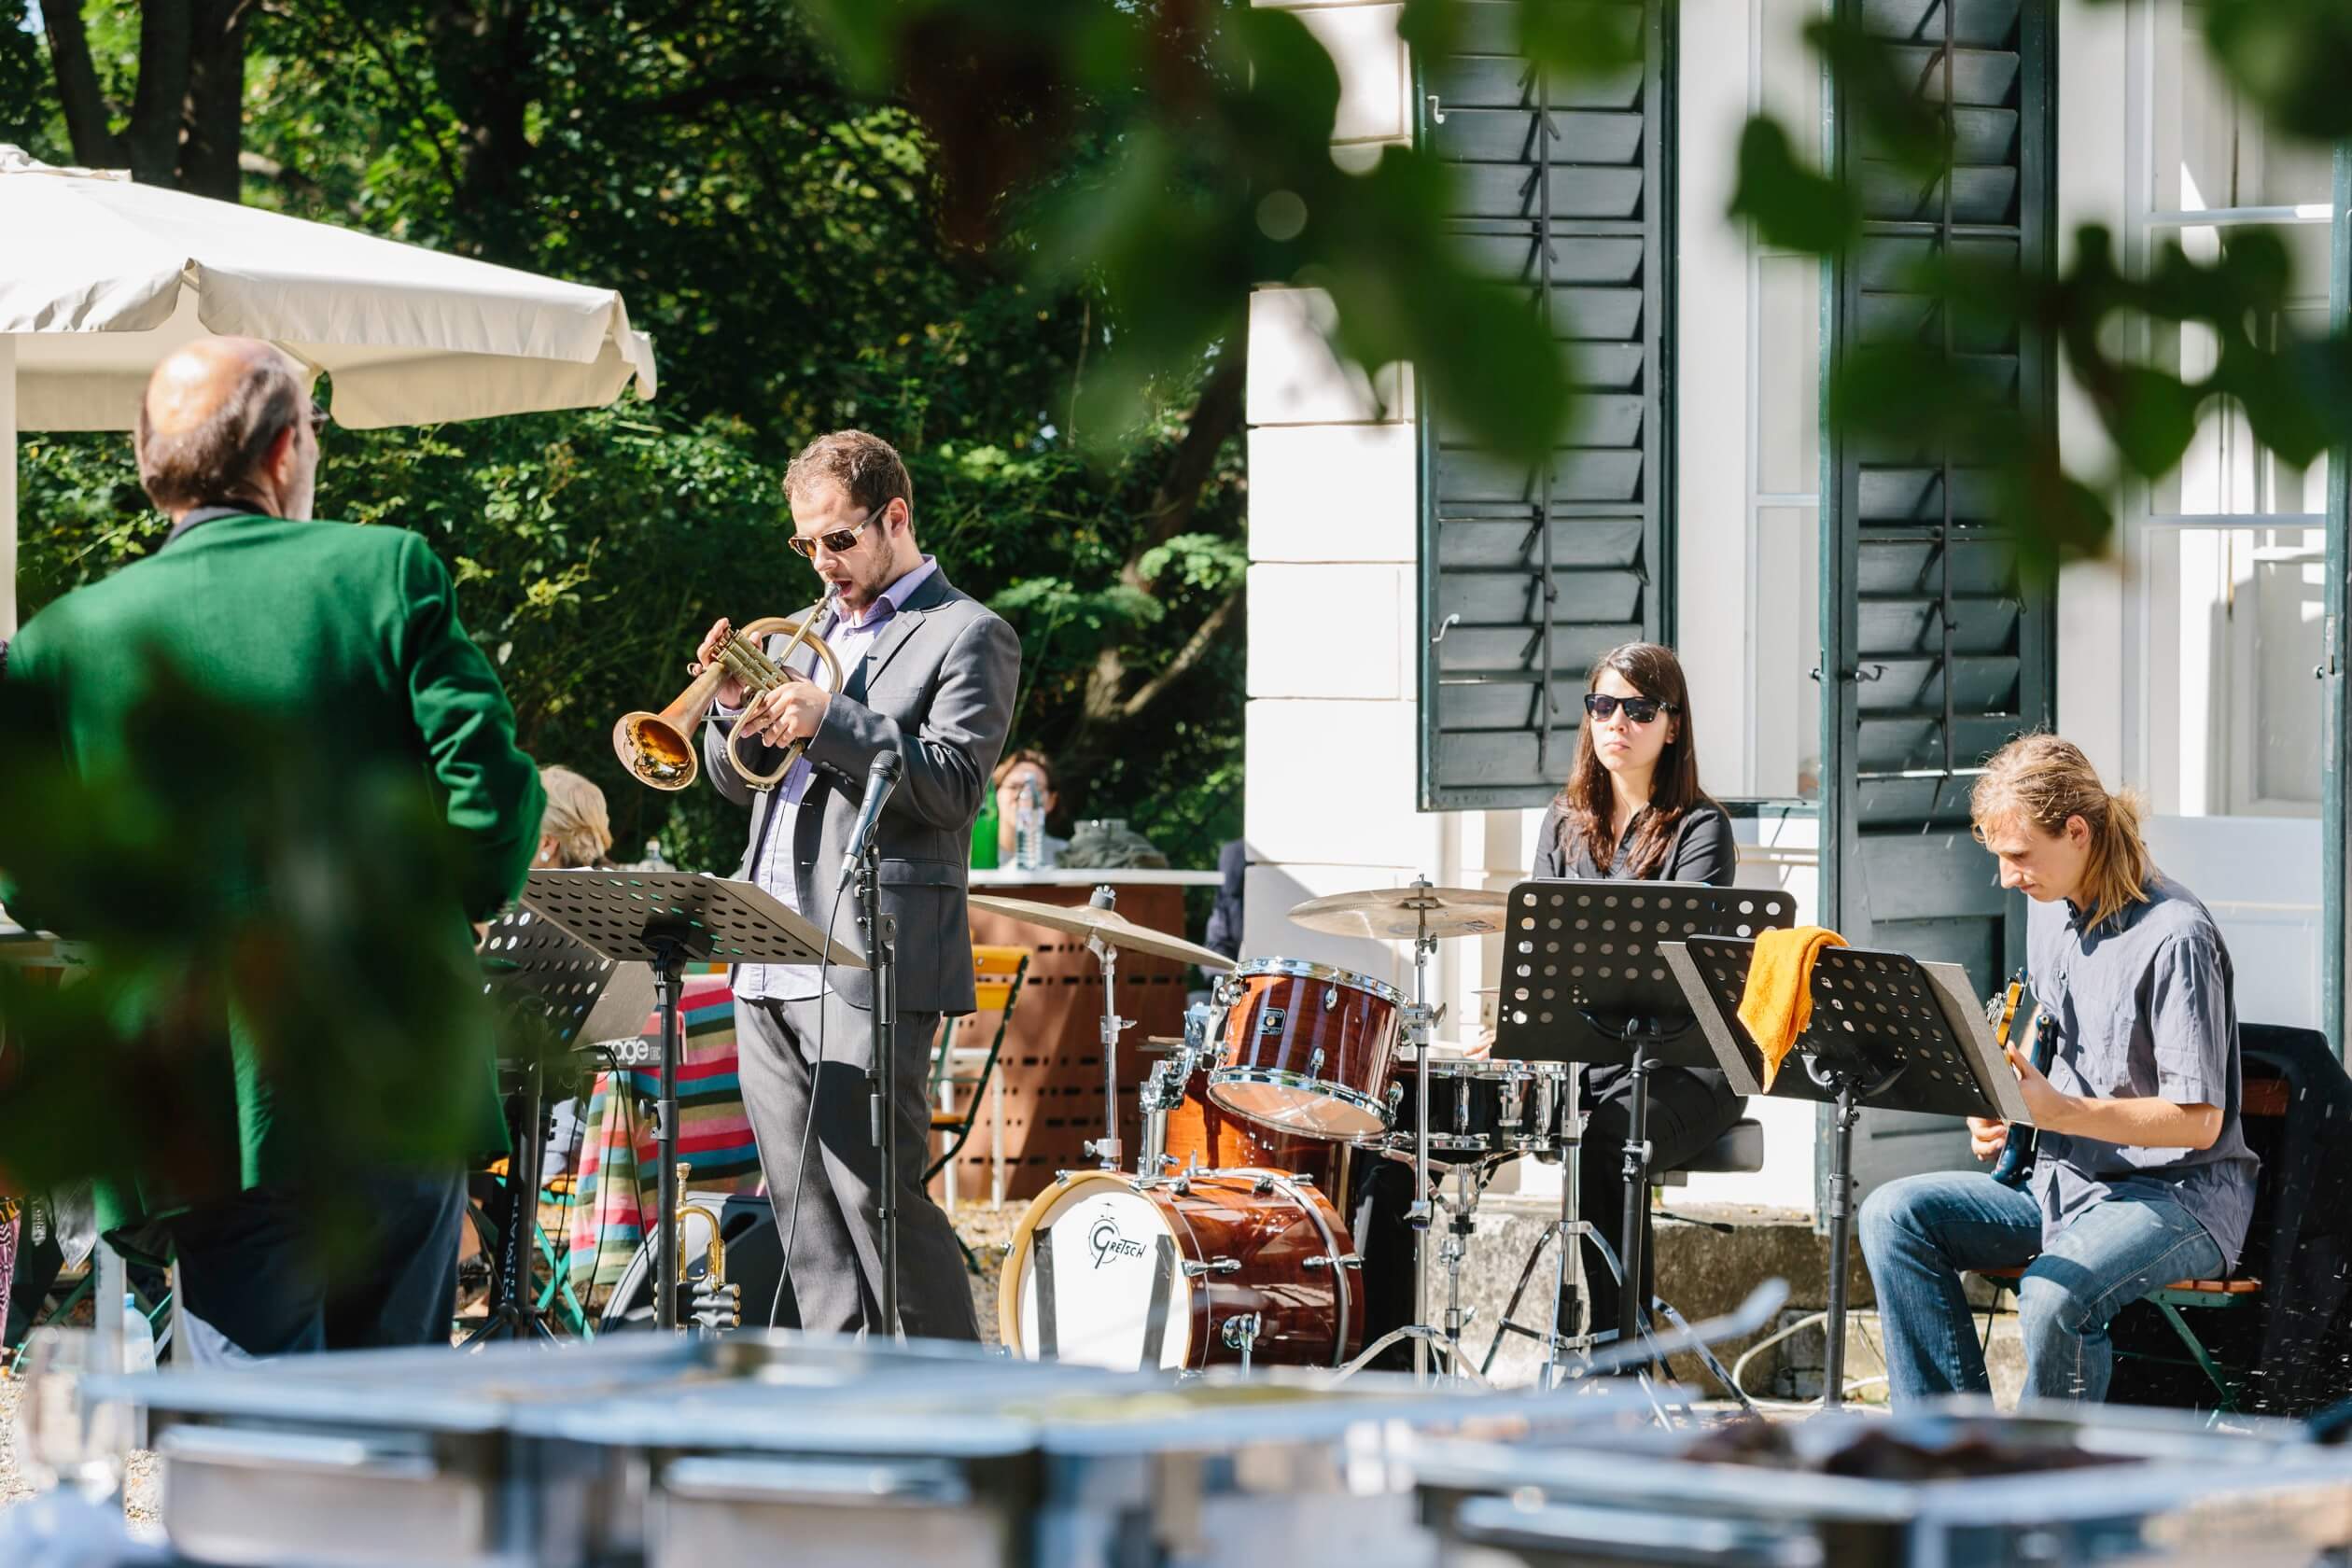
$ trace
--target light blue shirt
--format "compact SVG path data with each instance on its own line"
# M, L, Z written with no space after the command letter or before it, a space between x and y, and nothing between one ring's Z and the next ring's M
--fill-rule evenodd
M833 909L800 910L792 858L798 810L815 776L814 766L803 755L780 780L753 878L758 886L821 928ZM926 554L918 565L895 580L856 621L835 615L819 627L818 633L834 653L846 686L879 636L916 591L937 572L934 557ZM734 989L737 998L785 1001L814 999L821 993L819 967L753 964L740 967ZM796 653L792 662L805 675L814 668L814 654Z

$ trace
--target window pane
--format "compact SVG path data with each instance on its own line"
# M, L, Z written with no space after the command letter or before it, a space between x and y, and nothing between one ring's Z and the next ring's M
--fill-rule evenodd
M1753 618L1757 640L1751 677L1751 701L1757 717L1755 789L1764 795L1816 797L1819 791L1822 688L1808 673L1819 667L1819 520L1812 508L1764 508L1757 512Z
M1757 343L1757 400L1756 410L1759 490L1768 495L1815 494L1818 489L1821 275L1819 262L1814 258L1764 254L1758 257Z
M2205 6L2158 0L2154 73L2149 84L2152 143L2147 206L2157 211L2330 204L2332 194L2331 149L2276 134L2211 63L2205 48ZM2324 510L2325 458L2307 469L2291 469L2260 450L2238 410L2215 405L2205 410L2199 434L2177 475L2160 485L2149 505L2158 513L2203 515L2313 512ZM2324 223L2278 226L2269 231L2287 245L2293 268L2289 307L2265 325L2274 335L2326 333L2330 226ZM2191 328L2151 331L2149 350L2156 367L2195 381L2212 372L2217 350L2211 332ZM2208 227L2151 226L2142 232L2138 261L2146 266L2167 243L2177 243L2191 259L2210 264L2247 229L2219 225Z
M1803 29L1826 12L1821 0L1762 0L1759 32L1760 109L1786 128L1799 157L1819 162L1822 125L1820 61L1804 41Z
M2320 795L2320 688L2311 671L2323 659L2324 531L2317 528L2148 528L2143 554L2148 659L2143 707L2149 767L2148 784L2157 812L2173 815L2317 815Z

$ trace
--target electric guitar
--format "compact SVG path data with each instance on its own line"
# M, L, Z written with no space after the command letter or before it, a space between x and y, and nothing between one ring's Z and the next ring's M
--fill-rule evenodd
M2047 1073L2054 1055L2056 1035L2037 1002L2029 1004L2025 1017L2020 1022L2017 1013L2028 991L2023 972L2009 983L2001 1006L1996 1035L2005 1046L2015 1045L2038 1071ZM2023 1122L2009 1122L2005 1143L1991 1173L1994 1180L2009 1188L2022 1188L2031 1176L2036 1155L2037 1129Z

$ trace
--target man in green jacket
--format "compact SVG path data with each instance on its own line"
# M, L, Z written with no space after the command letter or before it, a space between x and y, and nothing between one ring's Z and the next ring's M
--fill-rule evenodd
M88 777L156 744L137 721L160 650L203 692L305 735L354 768L413 767L432 786L463 850L462 903L444 917L453 951L518 890L534 853L543 798L534 763L515 747L512 714L493 668L457 623L451 578L417 534L312 521L320 422L284 356L257 340L208 337L175 352L154 371L143 405L135 446L144 487L175 526L158 552L48 606L9 646L4 678L30 689L53 718L70 766ZM103 1206L102 1223L161 1231L177 1261L181 1341L200 1364L323 1349L448 1342L465 1192L460 1173L343 1169L277 1101L265 1055L232 1019L215 1101L233 1107L239 1163L201 1194L171 1189L156 1170L141 1169ZM357 1220L356 1266L329 1280L320 1264L315 1199L331 1189ZM499 1139L486 1037L477 1061L480 1094L468 1096L488 1148ZM349 834L382 832L353 799Z

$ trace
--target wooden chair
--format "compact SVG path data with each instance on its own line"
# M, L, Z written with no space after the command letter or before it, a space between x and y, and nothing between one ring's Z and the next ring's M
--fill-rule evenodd
M952 1214L957 1186L951 1167L979 1120L986 1099L997 1113L998 1158L1001 1157L1001 1089L995 1082L995 1071L1031 956L1028 946L976 945L973 948L976 983L975 1013L996 1013L997 1018L986 1047L956 1045L957 1017L943 1019L934 1050L931 1076L931 1132L946 1142L924 1171L925 1183L947 1169L947 1206ZM978 1273L978 1266L966 1249L967 1259Z
M2239 1379L2206 1347L2185 1313L2252 1309L2261 1301L2261 1281L2249 1277L2175 1281L2139 1298L2157 1309L2186 1353L2186 1361L2118 1348L2117 1353L2150 1362L2196 1367L2216 1393L2220 1413L2237 1414L2244 1390ZM2283 1120L2289 1109L2289 1085L2282 1079L2272 1077L2245 1077L2240 1110L2242 1127L2266 1120ZM1999 1292L2014 1292L2023 1269L1974 1269ZM1989 1344L1993 1319L1988 1309L1985 1336Z
M2236 1382L2218 1363L2183 1314L2184 1310L2236 1309L2253 1304L2261 1293L2261 1281L2252 1278L2183 1279L2151 1291L2140 1298L2159 1310L2188 1354L2186 1363L2172 1363L2171 1358L2154 1357L2149 1360L2196 1366L2216 1393L2221 1413L2237 1413L2240 1390ZM2023 1268L1973 1269L1998 1292L2015 1292ZM1985 1338L1990 1341L1993 1316L1988 1309ZM2118 1354L2143 1354L2119 1350Z

